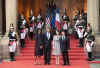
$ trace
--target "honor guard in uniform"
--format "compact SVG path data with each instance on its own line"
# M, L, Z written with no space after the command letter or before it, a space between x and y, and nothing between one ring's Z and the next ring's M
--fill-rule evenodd
M83 47L84 37L84 28L81 24L77 26L77 32L79 40L79 44L80 43L79 47Z
M88 24L84 34L85 39L86 38L90 35L92 34L92 29L90 24Z
M13 24L10 24L9 34L8 35L9 39L16 39L16 31L15 33Z
M92 61L93 60L92 55L92 50L94 46L94 42L95 38L93 35L90 35L87 39L85 45L86 51L87 49L88 57L88 61Z
M66 9L65 7L64 15L62 17L63 21L63 25L62 29L64 30L66 35L68 34L67 31L68 33L69 24L69 20L70 22L68 15L67 17Z
M78 40L79 38L77 32L78 26L81 26L79 25L84 26L82 20L81 21L81 16L79 16L77 20L76 19L74 27L75 29L75 36Z
M20 28L20 43L22 48L26 46L24 46L24 41L26 34L25 26L26 22L26 20L25 20L23 15L21 15L21 20L19 21L20 25L19 24Z
M29 34L31 41L33 38L34 26L35 15L34 17L33 14L32 9L31 12L29 19Z
M43 20L41 14L41 12L40 12L37 17L37 21L38 25L37 23L37 29L42 29L43 25L44 25Z
M10 26L10 30L8 35L9 39L9 46L10 58L11 61L15 61L15 57L14 59L16 49L17 43L16 44L17 39L16 36L16 32L14 32L14 27Z

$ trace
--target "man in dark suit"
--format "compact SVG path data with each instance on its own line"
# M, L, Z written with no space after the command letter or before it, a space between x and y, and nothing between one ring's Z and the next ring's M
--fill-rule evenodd
M49 64L48 65L50 64L51 56L51 47L52 35L49 28L48 29L47 27L46 32L43 36L44 38L44 56L45 64Z
M69 57L68 53L69 47L69 39L65 36L65 32L63 31L60 33L62 34L60 40L60 46L63 58L64 65L69 65Z

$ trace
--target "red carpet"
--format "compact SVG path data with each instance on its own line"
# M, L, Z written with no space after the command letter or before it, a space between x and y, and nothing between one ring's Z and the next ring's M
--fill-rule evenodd
M16 57L16 61L12 62L2 62L4 63L0 64L0 68L57 68L55 67L60 68L67 68L65 67L70 68L90 68L90 66L88 64L87 57L84 52L84 49L83 48L79 48L77 47L78 43L78 40L77 40L73 37L71 35L70 40L71 38L70 43L71 46L69 47L71 48L69 52L70 60L70 64L72 65L68 66L64 66L62 65L63 61L62 63L62 57L60 57L60 65L55 65L55 60L54 56L52 56L51 63L51 65L44 65L44 61L42 56L41 60L41 64L43 65L34 65L33 59L34 60L33 58L34 54L34 47L35 41L30 41L26 40L25 44L26 42L25 46L26 44L26 48L23 48L21 52L20 56L18 56Z

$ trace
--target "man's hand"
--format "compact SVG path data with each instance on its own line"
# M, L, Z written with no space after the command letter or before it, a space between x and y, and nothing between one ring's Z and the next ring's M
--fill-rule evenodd
M44 46L40 46L40 49L44 48L42 47Z

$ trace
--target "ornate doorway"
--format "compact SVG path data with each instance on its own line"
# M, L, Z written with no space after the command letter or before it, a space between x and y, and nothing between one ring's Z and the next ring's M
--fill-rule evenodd
M26 18L26 20L28 20L29 14L31 9L33 9L34 14L36 17L39 11L40 8L42 12L43 17L44 15L45 17L46 7L47 9L47 4L49 1L53 1L51 0L18 0L18 14L24 13L24 14ZM76 12L74 11L78 9L79 10L80 10L84 9L86 13L87 11L87 0L62 0L64 1L60 0L54 0L58 8L59 7L61 11L61 15L63 12L65 7L67 10L67 12L70 17L72 17L72 15Z
M5 7L5 0L0 0L0 34L3 35L5 34L6 30L6 19L5 10L6 12Z

